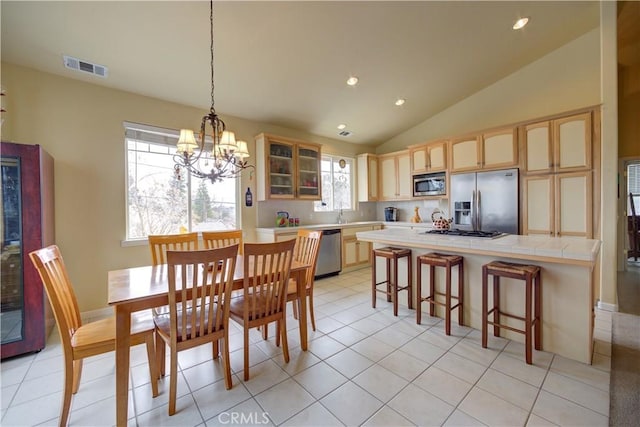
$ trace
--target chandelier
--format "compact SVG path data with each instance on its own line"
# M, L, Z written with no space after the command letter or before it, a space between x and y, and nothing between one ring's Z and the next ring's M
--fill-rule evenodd
M174 170L179 180L182 175L182 170L185 169L193 176L204 179L209 179L213 183L228 178L238 178L243 170L255 167L247 163L246 159L249 155L246 142L240 140L236 141L234 133L226 130L226 126L224 122L217 114L214 107L214 52L213 29L213 0L210 0L210 42L211 64L211 105L209 113L202 118L198 142L192 129L181 129L176 152L174 156ZM211 150L205 149L205 136L207 136L207 126L208 124L212 145Z

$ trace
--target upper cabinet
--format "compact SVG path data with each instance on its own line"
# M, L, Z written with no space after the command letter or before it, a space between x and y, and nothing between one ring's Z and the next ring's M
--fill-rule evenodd
M257 200L278 199L298 199L321 200L320 181L320 170L321 146L291 139L268 134L259 134L256 138L256 152L257 196Z
M379 165L380 186L381 194L381 200L410 200L412 197L412 191L410 167L411 165L409 151L402 151L389 154L382 155L378 157Z
M523 127L523 134L526 154L525 169L528 173L571 172L591 169L592 145L591 131L592 133L591 112L587 112L558 119L531 124Z
M514 128L506 128L476 136L472 136L453 140L451 144L451 162L450 171L453 172L510 167L518 164L517 147L517 130Z
M377 201L379 199L378 188L378 158L375 154L365 153L357 156L358 195L358 201L361 202Z
M411 172L413 174L445 170L447 166L447 141L438 141L423 145L410 147Z

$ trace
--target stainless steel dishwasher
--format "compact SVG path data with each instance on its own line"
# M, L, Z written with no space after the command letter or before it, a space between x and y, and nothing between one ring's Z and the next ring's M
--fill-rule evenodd
M341 230L339 229L322 230L323 235L321 240L317 264L315 278L319 278L338 274L341 270Z

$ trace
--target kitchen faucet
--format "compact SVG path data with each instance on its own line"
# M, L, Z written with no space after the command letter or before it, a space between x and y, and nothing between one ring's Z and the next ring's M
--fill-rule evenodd
M343 209L341 208L340 207L339 212L337 219L337 223L340 224L344 223L345 222L343 218Z

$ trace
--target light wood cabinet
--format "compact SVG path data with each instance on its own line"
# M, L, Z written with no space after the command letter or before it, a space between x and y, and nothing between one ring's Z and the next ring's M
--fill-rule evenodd
M499 130L485 133L479 136L471 136L454 140L451 142L451 172L468 171L484 169L494 169L510 167L518 164L517 135L517 129L513 128L506 128Z
M523 181L524 185L524 191L523 234L543 234L551 236L571 236L592 238L592 171L526 176Z
M371 260L370 258L372 246L372 244L368 242L362 242L357 240L356 233L359 232L381 229L381 225L373 225L375 226L352 227L342 229L342 268L345 269L351 267L360 266L370 264Z
M539 173L581 171L591 169L592 159L592 126L591 111L554 120L530 124L523 127L523 135L526 155L525 164L525 169L528 174Z
M480 138L475 136L452 140L451 145L451 162L450 171L454 172L470 170L475 170L480 168Z
M425 173L429 172L446 170L447 164L447 141L438 141L419 146L410 147L410 152L411 168L412 174Z
M378 190L378 158L375 154L365 153L357 156L358 193L358 201L361 202L377 201L379 199Z
M410 161L409 150L379 156L379 171L381 196L380 200L408 200L412 198L412 189L410 169Z
M278 199L296 199L321 200L321 182L320 171L321 149L320 145L303 142L268 134L261 134L256 137L256 148L257 200Z

